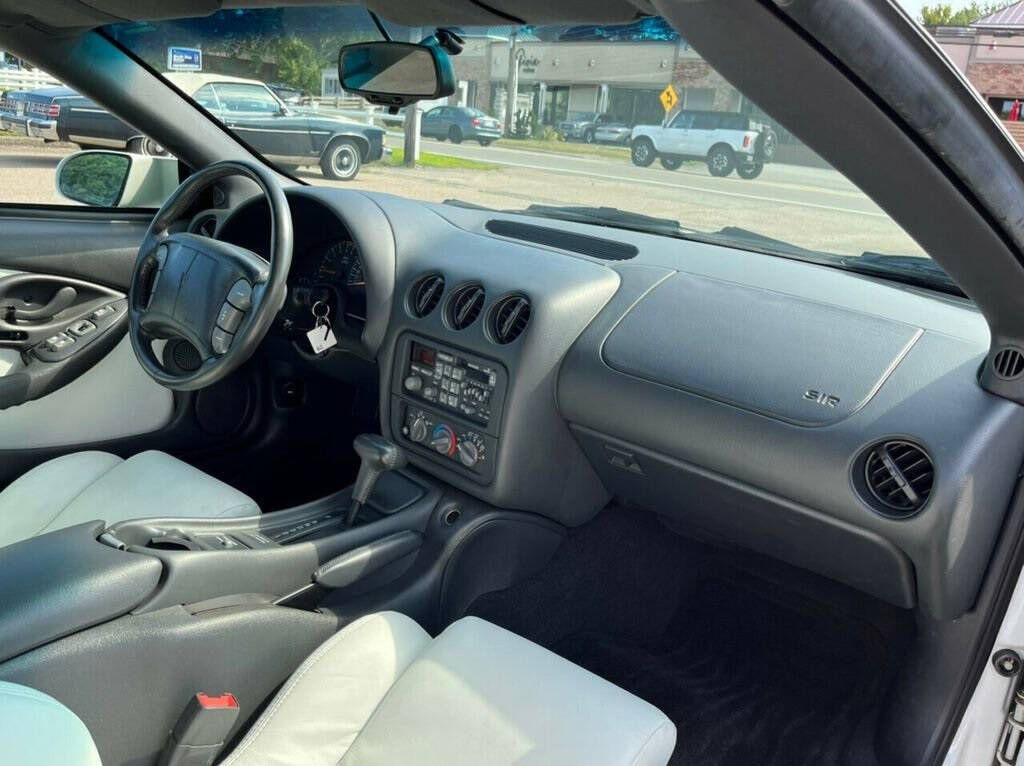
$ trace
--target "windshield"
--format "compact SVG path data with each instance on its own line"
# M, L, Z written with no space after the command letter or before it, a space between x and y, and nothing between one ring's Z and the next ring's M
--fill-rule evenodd
M503 210L530 210L534 214L697 238L796 257L823 254L849 261L870 252L872 273L887 273L886 256L894 256L892 273L939 273L919 246L859 189L729 83L660 18L647 18L626 26L504 26L461 28L465 49L453 59L458 87L450 98L416 104L394 115L340 89L337 70L338 49L344 44L382 39L367 11L350 6L226 10L201 19L112 25L104 32L160 72L269 161L304 182L388 192L438 202L450 201ZM394 40L420 41L435 30L385 25ZM414 164L404 157L404 132L419 124L420 154ZM285 103L280 88L294 89L302 97ZM625 130L602 130L614 122Z

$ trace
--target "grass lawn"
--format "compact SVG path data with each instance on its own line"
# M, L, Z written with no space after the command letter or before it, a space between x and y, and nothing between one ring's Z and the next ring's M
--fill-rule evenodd
M554 153L564 155L597 156L615 159L628 159L630 151L628 147L556 140L522 139L500 139L492 145L504 148Z
M431 153L421 151L417 166L451 169L486 170L499 170L501 166L491 163ZM394 149L389 156L384 157L383 163L390 166L402 166L404 158L404 149Z

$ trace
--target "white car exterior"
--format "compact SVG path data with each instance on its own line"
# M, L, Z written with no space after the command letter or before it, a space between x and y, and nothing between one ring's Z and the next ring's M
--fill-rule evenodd
M639 166L647 166L660 157L665 168L676 169L685 159L706 161L712 175L727 176L735 169L743 178L752 178L759 174L765 163L773 160L778 141L773 131L753 121L746 115L736 113L681 111L664 126L640 125L633 128L630 138L633 163Z

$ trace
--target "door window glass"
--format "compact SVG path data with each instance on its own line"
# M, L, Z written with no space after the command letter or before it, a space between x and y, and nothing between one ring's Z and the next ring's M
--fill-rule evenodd
M223 110L230 113L278 114L281 110L281 105L267 89L259 85L240 83L215 83L214 90Z

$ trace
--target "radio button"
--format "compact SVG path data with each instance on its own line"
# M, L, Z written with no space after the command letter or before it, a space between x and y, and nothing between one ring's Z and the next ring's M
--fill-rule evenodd
M406 377L403 384L406 390L415 393L421 391L423 387L423 381L421 377L417 375L411 375Z

